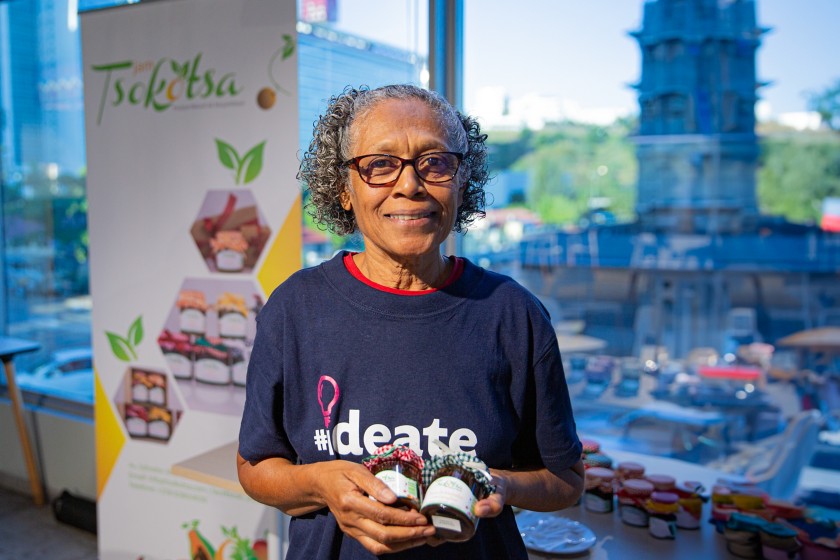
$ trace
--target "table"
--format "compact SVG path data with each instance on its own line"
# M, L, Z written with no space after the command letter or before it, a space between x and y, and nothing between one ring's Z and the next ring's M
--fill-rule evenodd
M709 503L704 506L702 526L696 530L678 530L677 539L661 541L650 536L646 528L628 526L620 520L617 510L611 514L592 513L580 504L553 514L582 522L595 533L597 540L593 548L573 558L637 560L681 558L729 558L725 540L709 522ZM237 445L235 441L173 465L172 473L233 491L241 492L234 461ZM615 463L629 461L643 464L649 474L670 474L680 481L691 480L699 482L709 490L724 473L704 466L670 458L652 456L619 450L605 449L604 453L608 454ZM529 557L533 560L553 560L570 557L529 551ZM286 534L281 526L280 533L281 543Z
M239 482L235 459L238 447L238 441L234 441L172 465L171 473L234 492L245 493Z
M581 522L592 530L597 539L595 545L588 551L574 556L551 554L529 551L530 560L556 560L560 558L616 559L627 560L714 558L735 558L727 551L725 538L716 532L714 526L708 522L710 515L710 503L705 503L700 528L695 530L678 529L676 540L659 540L649 535L647 528L629 526L621 521L617 509L611 513L593 513L579 505L548 515L557 515ZM614 463L630 461L644 465L648 474L669 474L679 481L694 480L704 485L709 493L716 480L724 473L703 466L675 459L651 456L619 450L606 449L602 451L613 459Z
M43 505L45 501L44 490L35 460L23 412L23 405L21 393L16 381L16 375L13 361L16 355L40 350L40 343L11 337L0 337L0 357L3 363L14 417L17 427L18 435L23 453L33 498L36 505Z

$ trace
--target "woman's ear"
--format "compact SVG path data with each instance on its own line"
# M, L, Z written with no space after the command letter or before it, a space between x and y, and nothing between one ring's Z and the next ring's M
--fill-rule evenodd
M346 186L341 192L339 196L339 200L341 205L344 210L348 212L352 210L352 205L349 192Z

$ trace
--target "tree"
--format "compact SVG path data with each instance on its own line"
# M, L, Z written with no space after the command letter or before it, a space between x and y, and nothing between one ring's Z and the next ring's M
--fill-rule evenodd
M828 87L821 92L809 94L808 107L819 114L822 121L825 124L832 130L840 132L840 78L833 85Z

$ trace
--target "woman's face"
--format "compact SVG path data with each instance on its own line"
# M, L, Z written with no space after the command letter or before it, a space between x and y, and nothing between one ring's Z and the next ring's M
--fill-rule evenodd
M462 200L463 174L461 169L452 180L445 183L426 183L417 175L412 165L406 164L397 180L384 186L372 187L365 183L354 168L349 171L350 182L340 198L343 208L354 213L358 227L364 238L366 253L403 261L438 253L440 247L452 229ZM389 99L379 103L353 125L351 157L373 154L389 154L410 160L427 153L444 151L457 152L459 147L448 144L448 136L436 114L426 103L418 99L398 100Z

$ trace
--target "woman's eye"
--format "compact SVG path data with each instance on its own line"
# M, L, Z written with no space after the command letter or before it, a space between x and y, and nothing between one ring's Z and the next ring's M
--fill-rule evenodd
M390 169L394 167L394 162L389 159L385 158L380 158L372 161L366 166L370 169L377 170L381 170Z

